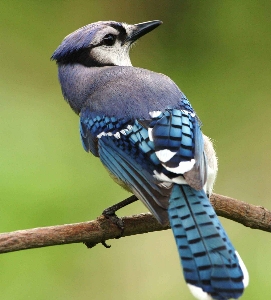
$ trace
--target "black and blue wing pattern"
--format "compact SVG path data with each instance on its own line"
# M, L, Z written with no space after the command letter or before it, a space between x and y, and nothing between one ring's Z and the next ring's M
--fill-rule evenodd
M247 272L242 261L235 250L218 219L203 189L207 175L207 164L204 152L204 144L199 122L188 101L184 104L186 109L170 109L150 112L150 119L146 120L109 117L91 112L86 108L80 114L80 129L82 142L86 151L91 151L94 155L99 156L104 165L121 185L125 186L141 200L161 223L170 222L179 252L185 279L194 296L199 299L214 299L221 300L240 297L244 288ZM191 180L191 174L197 178L195 186Z

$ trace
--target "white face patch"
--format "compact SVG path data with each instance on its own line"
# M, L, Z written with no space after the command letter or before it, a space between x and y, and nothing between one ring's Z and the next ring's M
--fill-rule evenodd
M113 47L101 46L91 49L91 55L94 60L98 62L102 65L111 65L111 64L119 66L132 66L131 61L129 55L129 48L124 46L121 46L120 42L117 41L115 45Z
M188 287L190 291L195 298L199 300L212 300L211 296L207 293L205 292L199 287L189 284L187 284Z

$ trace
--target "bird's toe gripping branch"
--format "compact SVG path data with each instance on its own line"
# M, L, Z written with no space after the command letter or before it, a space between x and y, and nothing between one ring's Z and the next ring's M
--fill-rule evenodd
M108 219L120 229L120 235L115 239L121 238L123 235L125 227L124 221L116 215L116 211L138 200L138 198L137 197L133 195L116 204L105 209L102 213L102 215ZM102 243L106 248L110 248L111 246L106 244L106 241L103 241Z

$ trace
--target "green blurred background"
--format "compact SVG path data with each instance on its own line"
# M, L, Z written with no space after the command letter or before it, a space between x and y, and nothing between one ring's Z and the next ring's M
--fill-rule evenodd
M204 124L203 131L214 139L220 163L219 174L215 188L216 192L270 208L271 188L270 180L271 166L269 150L271 146L271 108L270 104L271 88L271 2L254 0L226 1L115 1L1 1L0 8L1 35L0 58L0 120L1 136L0 159L0 183L1 197L0 232L90 220L97 217L104 208L129 195L112 182L97 159L84 152L79 139L78 118L63 100L57 78L57 69L54 62L50 62L50 56L65 36L83 25L100 20L113 20L135 23L156 19L162 20L165 24L140 40L132 50L131 57L134 65L166 74L172 78L186 94ZM30 250L0 255L0 299L54 299L58 300L87 299L194 299L189 293L184 282L175 245L171 231L167 231L109 241L113 248L109 250L100 245L88 251L82 244L77 244ZM221 220L250 272L250 284L242 299L271 299L271 234L246 228L239 224L223 219ZM120 216L147 211L140 202L122 210Z

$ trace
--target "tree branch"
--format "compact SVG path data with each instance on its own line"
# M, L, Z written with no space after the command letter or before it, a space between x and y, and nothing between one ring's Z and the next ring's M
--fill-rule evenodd
M258 229L264 231L271 232L271 211L270 211L262 206L257 206L225 196L217 194L212 194L210 201L212 204L217 214L218 215L234 221L242 224L247 227L254 229Z
M75 243L84 243L90 248L109 239L113 239L119 236L120 230L109 220L102 215L95 220L87 222L46 227L23 230L0 234L0 253L4 253L34 248ZM253 205L228 197L216 194L211 195L211 202L214 207L217 214L224 217L240 223L251 228L271 232L271 212L263 207ZM150 213L141 214L122 218L125 224L123 236L128 236L169 229L169 226L161 226Z

